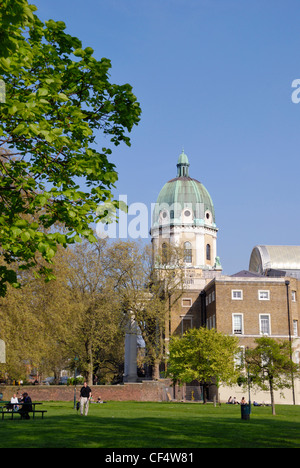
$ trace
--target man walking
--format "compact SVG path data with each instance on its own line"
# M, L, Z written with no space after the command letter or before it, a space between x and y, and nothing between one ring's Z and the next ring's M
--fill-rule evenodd
M84 386L81 388L80 393L80 412L82 416L83 414L83 410L85 406L85 416L89 415L88 414L89 405L89 401L91 397L91 390L89 386L88 387L87 382L84 382Z

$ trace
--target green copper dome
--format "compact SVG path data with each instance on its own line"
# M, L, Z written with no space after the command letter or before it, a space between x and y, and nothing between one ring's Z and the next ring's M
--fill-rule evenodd
M215 222L215 214L212 200L207 190L203 184L189 176L189 163L187 155L183 151L179 157L177 165L177 177L167 182L159 193L153 213L152 228L158 227L162 225L179 225L186 224L190 225L216 227Z

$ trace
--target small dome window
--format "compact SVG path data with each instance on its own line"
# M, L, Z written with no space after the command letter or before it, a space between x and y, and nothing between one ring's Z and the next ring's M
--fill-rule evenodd
M206 247L206 260L210 261L211 259L211 248L210 244L207 244Z

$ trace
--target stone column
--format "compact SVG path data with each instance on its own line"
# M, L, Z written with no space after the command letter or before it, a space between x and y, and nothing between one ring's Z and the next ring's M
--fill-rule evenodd
M135 321L132 315L128 321L125 337L125 360L123 382L137 382L138 378L137 377L137 326Z

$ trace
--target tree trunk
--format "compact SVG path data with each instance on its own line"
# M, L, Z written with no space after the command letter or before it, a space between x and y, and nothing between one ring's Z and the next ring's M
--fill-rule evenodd
M270 390L271 401L272 411L272 415L276 416L275 408L274 391L273 386L272 379L270 376L269 380Z
M206 404L207 402L207 390L208 386L205 382L203 385L203 404Z
M59 384L59 380L60 378L58 369L55 368L53 372L54 372L54 381L55 385L58 385Z
M153 367L153 374L152 376L153 380L159 380L160 376L159 368L160 364L160 361L159 360L155 360Z
M87 378L87 382L88 386L91 386L93 383L93 360L92 345L90 341L88 344L88 361Z

